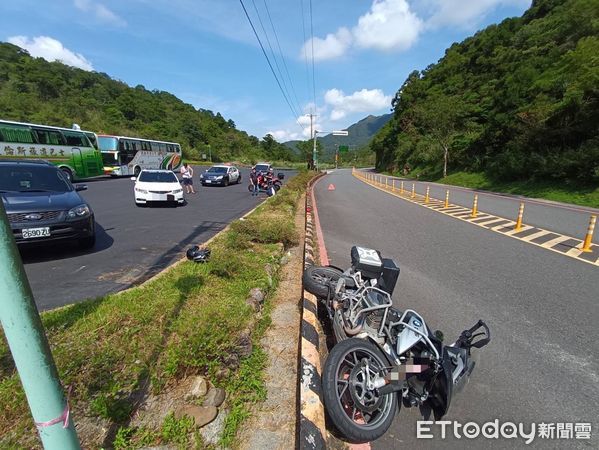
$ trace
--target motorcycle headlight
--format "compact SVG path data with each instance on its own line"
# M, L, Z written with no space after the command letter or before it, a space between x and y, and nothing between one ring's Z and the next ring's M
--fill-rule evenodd
M90 216L91 213L90 208L85 204L84 204L76 206L68 211L67 216L70 219L77 219L84 218Z
M172 193L174 194L178 194L183 192L183 190L181 189L175 189L177 190L173 190Z
M137 188L135 188L135 191L142 194L147 194L148 192L148 191L143 189Z

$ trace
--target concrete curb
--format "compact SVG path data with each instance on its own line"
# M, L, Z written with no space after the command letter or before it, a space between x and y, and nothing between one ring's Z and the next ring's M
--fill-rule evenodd
M322 401L320 347L325 342L318 331L320 327L317 314L317 298L303 289L301 324L300 348L298 378L299 386L298 436L297 449L322 449L326 448L326 436L324 406ZM312 190L314 185L324 174L313 179L308 186L306 197L306 216L304 254L304 267L315 264L315 248L318 244L317 239L317 228L314 217Z

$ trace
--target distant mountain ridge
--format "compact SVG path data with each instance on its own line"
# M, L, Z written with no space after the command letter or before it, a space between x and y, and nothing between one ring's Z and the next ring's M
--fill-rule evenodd
M346 145L353 149L358 149L368 144L375 134L392 118L393 113L378 116L370 115L353 124L347 128L348 136L335 136L331 134L321 137L317 135L317 140L324 146L324 158L330 157L335 153L337 145ZM298 140L285 142L284 144L296 152Z

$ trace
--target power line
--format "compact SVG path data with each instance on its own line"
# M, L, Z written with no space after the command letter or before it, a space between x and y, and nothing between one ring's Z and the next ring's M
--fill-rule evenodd
M313 15L312 0L310 0L310 20L311 42L311 49L312 71L312 78L313 96L313 100L314 108L316 108L316 98L315 91L316 93L315 84L315 75L314 52L314 43L313 20Z
M260 46L269 66L271 71L284 98L291 111L298 126L304 130L304 127L300 124L298 120L298 116L293 113L293 109L286 95L276 74L268 56L253 23L243 2L243 0L240 0L241 5L247 18L250 25L258 41Z
M266 30L262 21L260 13L254 0L251 1L253 5L260 25L269 48L275 66L278 72L282 86L288 98L291 99L291 97L281 70L279 66L278 61L275 54ZM299 116L299 114L292 104L291 106L295 116Z
M310 80L309 71L308 58L306 33L305 16L305 12L304 1L300 0L301 7L302 21L302 25L304 49L304 58L306 73L306 82L307 92L311 91L310 90ZM313 113L313 107L311 107L310 112Z
M283 53L278 36L267 5L267 1L264 0L264 5L272 28L275 38L281 59L291 87L291 90L294 96L295 100L295 105L298 111L302 111L300 103L291 77L286 63L286 60Z

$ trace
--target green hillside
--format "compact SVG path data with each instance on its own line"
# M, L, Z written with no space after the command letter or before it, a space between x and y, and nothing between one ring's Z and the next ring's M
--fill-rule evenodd
M452 45L438 63L410 74L396 94L392 104L395 115L372 140L371 147L376 153L377 169L396 171L408 166L426 178L442 177L446 159L448 174L463 171L483 173L487 178L499 181L522 180L552 180L591 184L599 181L599 2L595 0L534 0L530 9L521 18L512 18L486 28L461 43Z
M185 157L198 160L202 154L211 151L214 161L237 159L248 162L263 158L286 159L294 157L293 153L267 136L263 141L237 129L233 121L209 110L195 108L167 92L155 90L151 92L140 85L133 88L122 82L112 79L106 74L86 71L68 66L58 62L48 62L41 58L33 58L24 50L9 43L0 43L0 119L12 120L68 127L77 122L83 129L104 133L136 136L154 139L181 142Z

